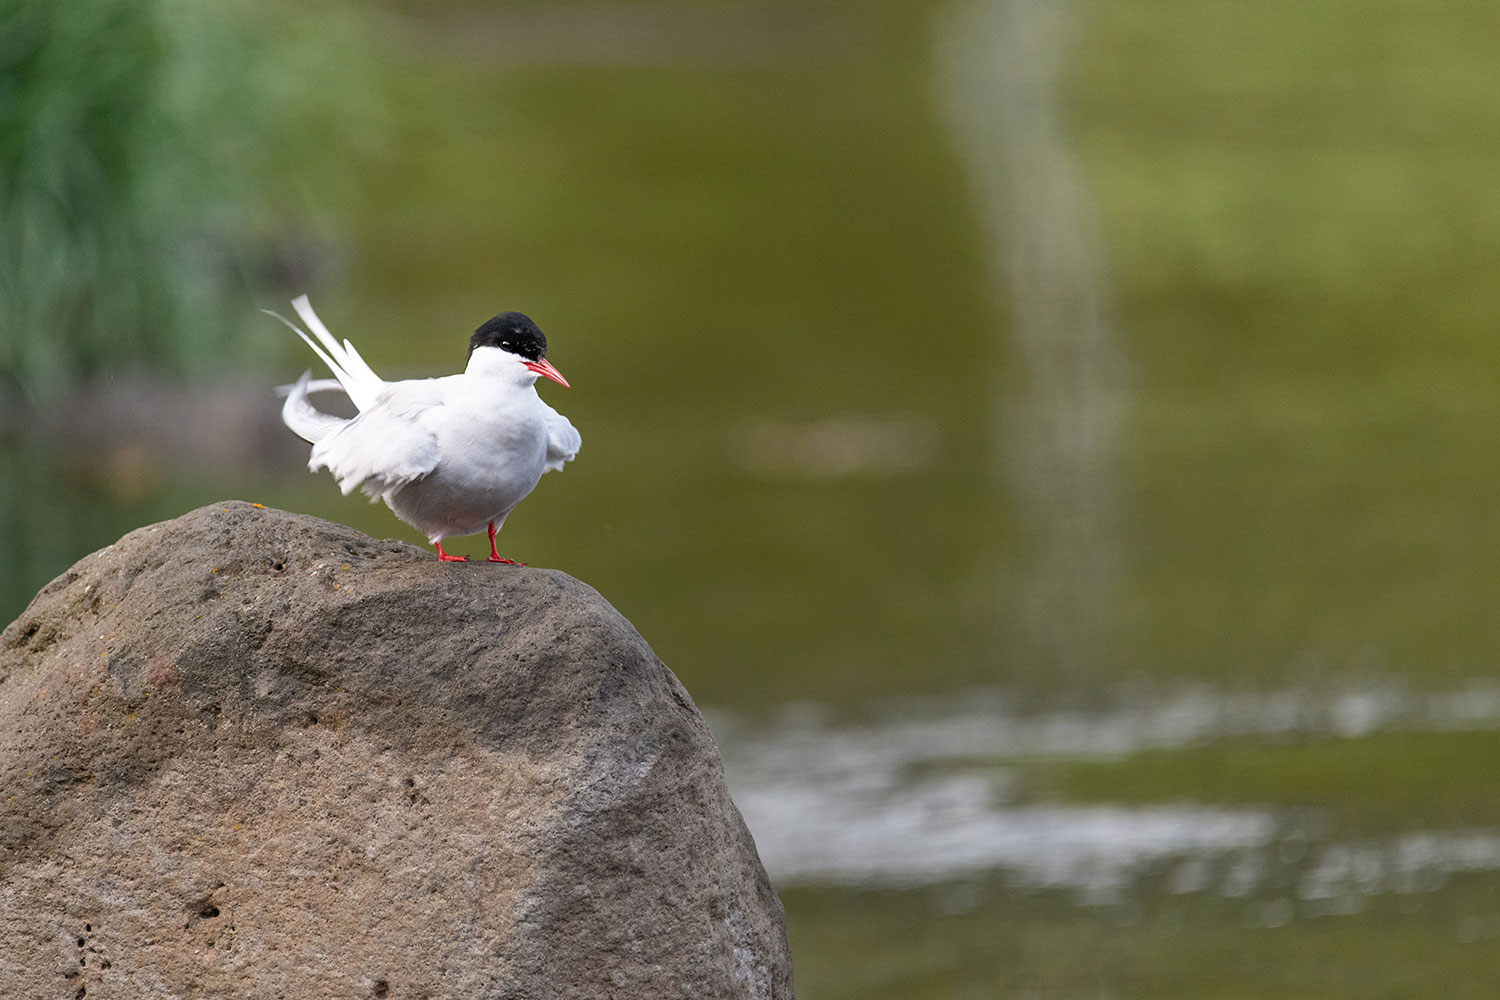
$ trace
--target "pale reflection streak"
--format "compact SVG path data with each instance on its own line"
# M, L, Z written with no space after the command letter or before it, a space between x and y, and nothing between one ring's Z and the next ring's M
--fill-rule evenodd
M940 100L974 193L996 298L1009 306L1003 370L995 378L996 467L1017 506L1025 544L1020 575L1002 574L1016 588L1008 606L1021 636L1018 649L1006 642L1006 659L1084 678L1094 675L1108 648L1111 607L1121 574L1119 461L1129 384L1128 366L1109 313L1103 246L1082 170L1064 132L1061 79L1068 47L1071 5L1064 0L961 0L942 12L936 47Z

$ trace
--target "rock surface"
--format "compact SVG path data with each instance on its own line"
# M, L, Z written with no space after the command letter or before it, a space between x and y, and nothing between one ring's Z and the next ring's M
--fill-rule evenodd
M0 640L0 997L790 998L793 993L782 909L727 791L715 745L689 696L629 623L591 589L560 572L481 563L445 564L405 543L376 540L316 519L229 501L133 532L51 582Z

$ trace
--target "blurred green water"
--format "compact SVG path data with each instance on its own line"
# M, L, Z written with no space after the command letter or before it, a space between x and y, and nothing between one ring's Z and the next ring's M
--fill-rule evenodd
M1490 972L1500 950L1500 916L1494 904L1495 878L1489 875L1440 894L1383 898L1357 914L1296 920L1267 926L1265 901L1161 897L1103 908L1080 907L1063 895L1013 893L994 887L972 892L943 889L894 894L797 890L785 894L793 952L804 959L799 969L799 996L879 1000L1016 997L1288 998L1444 996L1478 998L1491 995Z
M1097 644L1082 661L1050 662L1024 623L1070 613L1066 588L1036 607L1038 539L1069 524L1018 501L1003 402L1028 388L1006 288L985 269L997 237L979 216L970 170L940 114L934 26L950 9L929 3L774 10L768 32L717 43L653 7L643 54L578 60L536 55L542 36L508 4L412 8L387 27L396 132L382 151L340 162L357 206L311 294L324 318L385 374L442 373L458 367L467 331L501 308L521 308L540 321L574 390L542 390L584 433L584 452L506 523L505 552L588 580L631 618L702 703L756 716L802 700L853 713L881 698L1006 685L1044 702L1093 703L1118 688L1204 682L1232 691L1378 680L1438 690L1493 673L1496 597L1500 350L1489 329L1499 301L1500 195L1491 182L1500 154L1494 13L1480 3L1126 4L1075 4L1060 114L1098 214L1113 322L1133 374L1114 489L1119 560ZM998 883L900 893L796 888L787 898L803 996L1338 996L1471 995L1495 948L1486 898L1488 874L1419 897L1377 900L1368 912L1245 932L1246 912L1210 899L1141 902L1142 916L1014 891ZM1027 779L1048 796L1082 802L1222 802L1313 810L1348 835L1494 823L1491 734L1412 733L1327 746L1262 740L1036 768ZM341 520L369 533L421 540L392 517L296 469L192 469L157 455L155 486L122 493L108 463L12 447L0 461L6 620L50 575L132 527L229 494ZM832 416L858 428L918 428L908 464L819 477L802 464L757 459L756 440L790 449ZM268 385L307 366L301 345L267 321L284 354Z

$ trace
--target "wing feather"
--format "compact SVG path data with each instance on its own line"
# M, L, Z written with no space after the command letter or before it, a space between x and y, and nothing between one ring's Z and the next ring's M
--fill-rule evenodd
M442 401L440 393L430 381L393 383L368 408L313 446L308 468L313 469L328 468L346 496L359 487L373 500L431 473L439 462L439 444L433 424Z
M543 401L542 407L547 429L546 471L562 471L564 464L575 458L581 446L581 435L568 419Z

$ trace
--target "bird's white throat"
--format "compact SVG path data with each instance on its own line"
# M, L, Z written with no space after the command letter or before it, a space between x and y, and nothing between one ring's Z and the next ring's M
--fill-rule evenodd
M495 347L477 347L471 353L464 372L465 376L484 379L501 379L522 386L534 385L539 377L537 373L527 368L521 359L516 355Z

